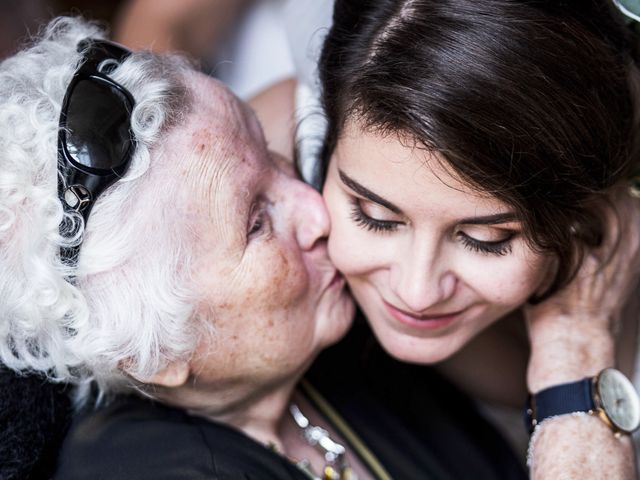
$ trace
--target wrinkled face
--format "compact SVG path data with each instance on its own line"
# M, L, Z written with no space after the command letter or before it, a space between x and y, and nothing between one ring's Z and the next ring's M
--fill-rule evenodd
M188 192L185 219L196 244L194 252L194 281L200 293L199 317L212 327L211 335L203 335L191 365L196 385L217 389L231 385L246 386L248 391L286 378L302 370L319 350L339 339L349 326L354 307L344 288L344 282L328 259L325 237L328 233L329 219L320 194L295 178L284 163L268 153L260 127L253 113L217 81L198 75L191 89L198 93L193 110L185 125L174 131L168 140L180 169L181 191Z
M549 260L533 252L527 245L521 233L521 225L509 206L487 195L481 195L453 177L440 162L441 158L400 140L397 136L381 136L361 130L355 123L348 123L331 160L324 192L332 223L329 245L330 255L336 266L345 276L353 294L369 320L376 335L386 349L397 358L411 362L430 363L445 359L457 351L479 332L521 304L540 287L549 266Z

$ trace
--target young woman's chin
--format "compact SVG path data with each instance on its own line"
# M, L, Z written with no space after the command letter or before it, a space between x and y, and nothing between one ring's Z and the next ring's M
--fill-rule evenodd
M496 312L483 311L479 308L472 307L451 317L432 321L423 321L425 324L413 324L409 318L406 322L387 312L363 310L376 337L387 353L401 361L418 364L433 364L446 360L461 350L474 338L502 316Z

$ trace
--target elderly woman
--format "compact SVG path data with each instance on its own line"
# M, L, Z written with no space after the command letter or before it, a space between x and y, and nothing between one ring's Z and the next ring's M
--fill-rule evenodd
M325 252L329 220L319 194L292 176L283 162L269 154L254 114L219 83L194 71L183 59L131 52L101 39L103 32L77 19L59 19L51 23L38 43L0 65L0 172L0 358L10 369L43 372L55 379L75 383L76 403L87 407L77 417L62 450L56 478L293 478L309 478L310 471L322 471L323 478L440 478L465 477L452 459L465 450L467 467L478 478L517 478L521 470L501 453L503 445L493 431L472 413L473 407L455 391L434 379L415 378L412 371L369 349L366 370L358 371L355 360L315 371L323 392L335 386L331 399L345 419L309 384L294 395L296 384L319 350L340 339L350 324L354 308ZM430 400L430 394L458 410L452 419L439 413L443 406ZM434 415L416 420L415 411L429 411ZM349 353L363 350L352 343ZM379 378L392 388L377 385Z
M96 29L75 21L63 20L51 24L42 42L4 63L2 71L3 137L1 204L2 220L3 274L2 357L7 366L49 371L58 379L80 381L79 401L88 400L92 380L99 395L135 390L208 418L220 418L264 443L284 451L277 424L301 373L319 350L341 337L350 323L352 307L320 241L328 232L328 219L318 193L283 171L267 151L254 115L218 83L195 73L182 60L130 54L109 43L82 40L101 36ZM62 472L74 469L63 457Z

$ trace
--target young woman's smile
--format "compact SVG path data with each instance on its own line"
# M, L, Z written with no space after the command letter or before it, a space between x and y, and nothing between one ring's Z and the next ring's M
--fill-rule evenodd
M548 268L548 259L532 250L522 235L522 227L515 213L503 202L474 190L451 174L442 158L421 148L412 146L395 136L382 136L363 130L352 122L347 124L330 163L324 194L332 221L329 250L335 264L345 276L356 299L364 311L380 341L392 355L408 361L432 363L447 358L483 329L523 303L540 287Z
M421 329L434 329L443 328L452 323L457 319L460 318L466 309L449 313L445 313L426 315L415 314L411 312L404 311L384 301L384 305L391 316L400 322L406 324L411 327Z

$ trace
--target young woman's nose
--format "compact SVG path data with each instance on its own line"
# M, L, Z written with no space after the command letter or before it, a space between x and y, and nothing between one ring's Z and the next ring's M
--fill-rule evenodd
M290 207L295 223L295 231L297 242L302 250L311 250L320 239L324 239L328 236L330 228L330 222L328 212L321 195L311 187L304 183L293 179L296 188L290 190L296 191L294 195L290 193Z
M428 310L433 308L437 310L439 305L451 297L456 287L456 275L447 266L447 262L437 249L422 246L418 249L413 249L398 255L397 260L391 267L390 276L392 290L399 300L412 312L417 314L424 313L429 314ZM432 313L442 313L438 311Z

